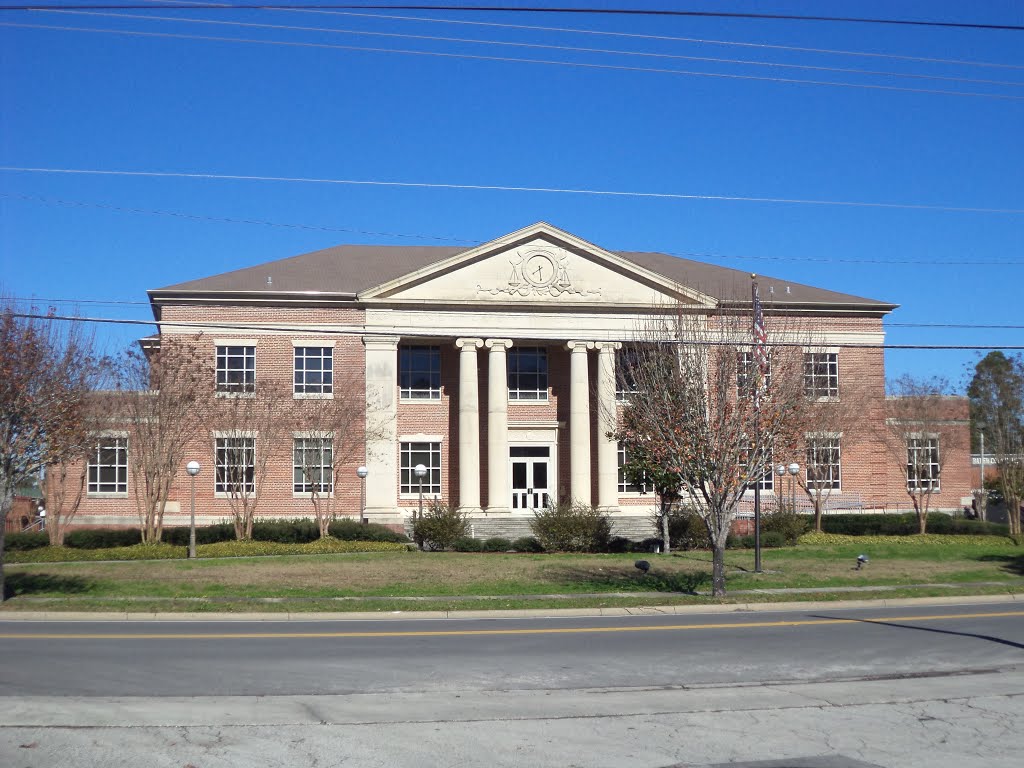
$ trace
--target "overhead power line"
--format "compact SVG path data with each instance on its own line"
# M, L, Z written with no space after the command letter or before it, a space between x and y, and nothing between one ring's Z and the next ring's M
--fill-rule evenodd
M887 53L794 46L753 42L625 32L617 31L489 22L461 19L449 19L344 11L295 9L294 12L393 20L398 20L455 25L464 25L588 35L727 46L834 55L879 58L921 63L934 63L950 65L1018 69L1024 69L1024 65L981 61L914 56ZM183 5L193 6L198 4L182 0L174 0Z
M1009 94L924 88L916 87L779 77L775 76L712 72L589 62L523 58L476 54L322 43L307 41L287 41L164 32L151 32L136 30L8 22L0 22L0 26L19 28L143 37L286 47L354 51L420 56L439 58L570 67L598 70L650 73L732 80L833 87L853 89L1017 101L1024 101L1024 96Z
M477 12L506 13L537 13L616 16L650 16L742 19L776 21L799 21L845 23L1004 31L1024 31L1024 25L938 21L922 19L895 19L889 18L731 12L673 10L668 9L547 7L539 6L515 7L496 5L492 6L442 5L419 4L415 5L347 4L206 4L196 3L193 8L205 10L317 10L322 9L353 10ZM64 9L70 7L101 10L173 9L174 5L108 4L44 4L40 5L12 5L0 7L0 10L16 11Z
M398 233L297 223L289 223L258 219L225 217L134 207L124 207L100 203L8 193L0 193L0 198L12 199L44 204L81 208L90 208L121 213L162 216L187 220L244 225L256 225L282 228L379 236L439 241L463 244L469 247L485 242L478 239L462 238L422 234ZM853 258L739 255L708 252L684 252L662 251L668 255L689 259L726 261L739 260L794 262L868 264L887 266L895 265L964 266L1023 266L1024 261L992 260L869 259Z
M225 330L261 331L283 333L310 333L310 326L290 326L284 325L196 321L184 322L123 319L66 315L14 312L11 317L27 319L126 325L145 325L169 328ZM963 350L967 351L1010 350L1024 350L1024 345L955 345L844 343L833 343L829 341L829 346L845 348L909 350ZM394 335L394 330L376 330L359 328L341 329L326 329L317 327L316 332L331 335L363 336L376 335ZM749 338L735 341L703 341L698 343L704 346L732 346L736 344L749 344ZM781 347L806 347L806 342L793 342L773 341L768 346Z
M135 20L225 26L286 31L327 33L391 38L422 41L525 48L580 53L692 61L705 63L738 65L880 77L887 77L1024 88L1024 82L889 71L868 70L845 67L833 67L790 63L626 50L487 39L478 39L339 28L230 21L177 16L159 16L70 10L47 11L51 13L110 18L123 18Z
M1024 209L948 206L924 204L896 203L721 195L602 190L592 189L422 182L318 178L312 177L286 177L232 174L83 169L8 166L0 166L0 171L13 172L136 177L276 182L406 188L520 192L662 199L807 205L968 213L982 213L1020 215L1024 213Z

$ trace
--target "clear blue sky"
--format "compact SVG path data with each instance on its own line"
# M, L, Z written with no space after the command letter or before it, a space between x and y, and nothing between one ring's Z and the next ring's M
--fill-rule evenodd
M890 323L1024 325L1024 32L761 20L534 14L401 12L411 16L852 51L1005 65L995 67L656 39L297 12L167 10L144 13L150 20L62 13L0 11L0 22L300 43L281 45L0 26L0 166L170 172L587 189L1017 210L1013 214L499 191L36 173L0 171L0 285L16 297L142 302L148 289L343 243L426 244L484 241L543 219L609 249L698 254L715 263L900 304ZM1024 25L1024 4L1017 0L844 2L651 0L644 7L922 19ZM396 53L395 49L976 93L1018 97L1009 99ZM906 328L890 327L891 343L1022 345L1024 332L1013 329ZM973 352L889 351L887 373L941 374L959 383L978 356ZM154 16L484 40L476 43L158 20ZM948 80L665 58L666 54L925 75ZM109 317L151 317L143 304L82 304L81 312ZM497 41L623 50L663 56L637 56L499 45ZM102 338L117 346L152 330L106 326ZM313 229L224 222L215 219L256 219ZM607 0L565 1L561 5L608 7ZM390 49L384 52L312 46L308 43ZM180 213L194 218L121 211L112 208Z

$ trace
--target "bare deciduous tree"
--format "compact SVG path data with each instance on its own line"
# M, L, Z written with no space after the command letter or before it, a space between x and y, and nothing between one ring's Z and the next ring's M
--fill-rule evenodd
M300 431L293 444L294 491L309 494L321 538L329 536L329 527L336 514L335 500L344 481L343 470L362 457L365 428L365 396L359 383L354 381L341 382L335 378L332 398L303 399L296 404L296 425Z
M802 357L791 349L766 345L765 350L771 361L770 377L757 370L752 378L739 377L738 363L751 348L751 316L720 313L710 317L689 315L682 309L641 331L633 367L636 391L623 409L616 437L627 446L642 446L640 453L668 471L682 477L680 493L705 521L713 549L712 591L715 596L725 595L725 544L743 494L766 474L774 445L793 443L804 407Z
M940 487L942 470L950 453L964 447L967 421L953 410L955 403L951 398L949 382L941 378L921 379L907 374L890 383L890 393L886 400L885 434L880 436L889 449L895 462L901 469L906 485L906 491L912 502L918 518L920 534L926 533L928 515L932 496Z
M144 340L142 349L128 349L118 366L117 419L128 432L128 463L135 504L143 543L156 543L161 540L164 514L172 485L182 466L187 445L198 436L206 414L206 405L213 387L213 371L201 351L200 336L177 338L164 336L159 340Z
M267 474L271 452L281 445L281 437L291 422L292 394L279 382L269 380L242 391L218 393L213 406L215 433L215 489L226 495L231 511L237 540L251 540L256 512Z
M37 476L44 467L61 463L80 448L75 435L80 435L86 401L97 367L92 337L78 323L62 324L55 320L24 317L9 300L0 300L0 600L4 600L3 558L6 519L12 505L16 488Z

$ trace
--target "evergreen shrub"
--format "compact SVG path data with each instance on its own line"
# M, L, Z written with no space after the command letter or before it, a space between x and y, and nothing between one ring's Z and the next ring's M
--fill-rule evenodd
M604 552L608 550L611 534L611 522L607 515L592 506L564 502L553 507L535 511L531 527L534 534L546 551L581 552Z

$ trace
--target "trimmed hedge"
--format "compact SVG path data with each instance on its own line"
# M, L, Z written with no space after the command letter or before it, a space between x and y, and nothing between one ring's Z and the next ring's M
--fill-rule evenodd
M483 552L484 541L477 539L467 536L463 536L455 540L451 547L457 552L472 553Z
M507 552L513 549L512 541L510 539L501 537L491 537L483 541L483 552Z
M528 553L539 553L545 550L538 539L532 536L525 536L516 539L512 542L512 546L517 552Z
M967 545L990 546L1018 546L1013 538L1008 536L1001 538L988 535L931 534L899 535L872 535L860 536L825 533L809 533L800 537L799 544L804 545L866 545L871 544L909 546L936 545L955 547Z
M125 529L82 529L69 531L65 536L64 543L66 547L77 549L100 549L130 547L141 543L141 532L137 529Z
M8 533L5 538L5 552L27 551L48 546L49 544L49 536L44 532L16 532L12 533Z
M337 520L329 525L329 534L336 539L351 541L376 541L406 544L410 542L409 538L403 534L394 531L382 525L373 523L364 523L354 520Z
M230 541L236 539L233 525L229 523L222 523L213 525L196 527L196 539L197 545L215 543L223 541ZM165 528L163 532L162 541L169 544L180 546L187 546L189 539L189 527L174 527L172 528Z
M822 515L823 533L859 536L876 535L890 536L911 535L918 535L919 524L916 513L890 514L848 514ZM927 533L943 535L972 535L1005 536L1010 532L1007 525L958 518L942 513L929 513L927 517Z
M10 563L41 563L114 560L118 561L139 560L152 560L185 559L187 554L187 548L164 544L140 545L135 546L88 549L65 547L46 547L29 551L11 552L5 559Z

